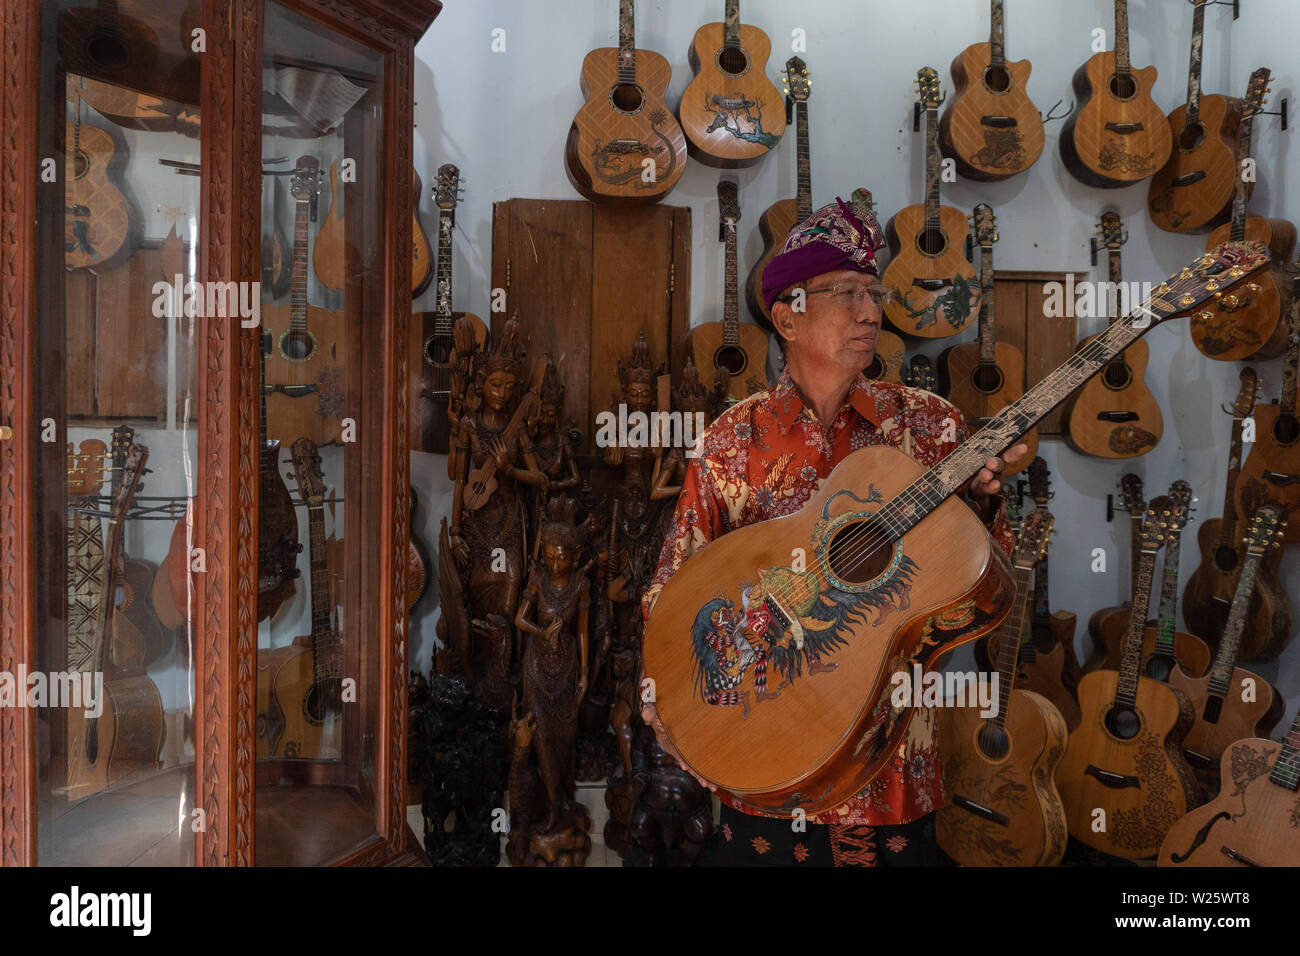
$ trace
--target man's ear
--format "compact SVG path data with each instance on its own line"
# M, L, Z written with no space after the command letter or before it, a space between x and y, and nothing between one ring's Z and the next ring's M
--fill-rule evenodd
M778 300L772 304L771 313L773 325L779 335L787 342L795 340L794 312L787 302Z

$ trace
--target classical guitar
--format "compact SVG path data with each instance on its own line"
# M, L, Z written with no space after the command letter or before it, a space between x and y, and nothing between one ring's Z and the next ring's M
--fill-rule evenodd
M1131 622L1119 670L1101 670L1084 675L1079 685L1079 700L1084 719L1072 734L1057 774L1057 785L1065 805L1070 835L1091 848L1122 858L1144 859L1155 855L1168 829L1199 800L1199 787L1179 748L1193 720L1190 702L1177 689L1140 675L1142 620L1137 611L1147 605L1155 554L1165 538L1165 516L1155 500L1142 527L1142 559Z
M448 453L452 427L448 416L454 374L457 364L454 330L459 319L465 317L472 325L475 344L482 347L489 332L482 319L472 313L453 311L453 232L460 185L458 167L453 164L439 166L434 198L439 211L437 249L435 309L417 314L421 317L420 335L410 337L420 342L419 379L419 409L419 441L412 446L423 451L444 454Z
M787 121L781 95L765 75L772 42L760 28L740 23L739 0L725 0L724 21L706 24L696 31L689 53L689 61L695 76L681 97L677 115L692 157L710 166L731 168L752 165L776 147L785 130Z
M1251 185L1236 175L1230 222L1214 231L1207 242L1207 249L1229 239L1259 241L1268 245L1274 257L1274 267L1260 274L1236 294L1217 297L1192 316L1190 327L1193 343L1207 357L1223 361L1273 358L1285 352L1287 336L1286 304L1291 286L1285 268L1296 248L1296 227L1290 221L1247 216L1247 204ZM1252 155L1253 116L1263 108L1270 76L1269 69L1258 69L1252 75L1245 102L1240 108L1243 113L1237 151L1237 169Z
M734 181L721 180L717 187L720 208L719 239L725 243L725 286L723 320L696 325L690 332L691 348L695 363L707 381L712 379L718 369L725 369L729 374L727 398L732 403L767 388L765 366L768 342L766 333L756 325L739 322L737 286L737 257L736 224L740 216L737 185Z
M320 444L335 442L341 438L341 420L347 403L346 372L340 352L345 341L344 315L307 304L307 266L309 207L315 188L318 161L313 156L300 157L291 184L295 213L290 304L263 307L263 326L272 333L273 346L265 358L265 380L268 435L283 441L305 436Z
M942 744L945 802L934 819L938 844L953 859L964 866L1021 866L1054 865L1061 861L1067 846L1066 814L1052 778L1064 752L1068 731L1063 717L1046 698L1016 685L1017 655L1034 565L1043 556L1054 519L1047 511L1034 510L1025 518L1012 559L1016 589L1012 607L1001 626L996 676L997 712L985 718L978 706L942 707L938 716Z
M1281 742L1260 738L1241 739L1230 745L1223 755L1221 765L1222 788L1215 800L1188 813L1172 827L1159 848L1158 866L1295 866L1300 856L1300 829L1295 822L1300 812L1300 714L1296 715L1285 741Z
M418 297L424 293L434 278L434 264L428 239L419 217L419 203L422 192L422 181L417 172L412 170L412 297Z
M172 635L160 622L153 608L151 594L157 567L155 563L127 556L123 534L117 537L115 549L105 553L110 566L106 584L112 593L113 619L107 656L110 671L115 675L128 676L143 673L146 666L154 662L169 648ZM128 450L135 442L134 429L124 425L113 429L111 454L112 466L111 493L115 499L125 468Z
M1129 473L1123 476L1119 484L1124 510L1129 514L1130 532L1130 572L1129 595L1136 591L1137 571L1140 559L1140 531L1147 507L1141 478L1137 474ZM1089 617L1088 630L1093 645L1093 649L1083 667L1083 671L1090 671L1098 668L1108 651L1108 645L1101 639L1103 630L1109 631L1117 625L1109 622L1116 618L1122 618L1123 623L1118 625L1122 634L1127 632L1128 618L1132 604L1130 600L1118 605L1100 608Z
M659 201L674 187L685 169L687 142L680 125L666 105L665 96L671 70L668 60L658 53L636 49L634 39L634 0L619 0L619 47L590 50L583 62L580 86L586 101L570 126L565 149L565 170L575 189L589 200Z
M1130 65L1127 0L1115 0L1115 50L1096 53L1074 73L1073 84L1077 105L1063 127L1060 137L1060 155L1068 171L1086 185L1107 188L1123 187L1150 177L1165 165L1174 142L1163 112L1151 98L1158 71L1154 66L1136 70Z
M993 255L992 246L999 239L992 207L982 203L975 207L973 219L976 237L981 252L981 292L977 342L951 346L942 353L939 360L939 375L943 394L958 407L972 429L978 429L994 415L1025 392L1025 359L1023 353L1013 345L996 340ZM1007 478L1023 471L1036 455L1038 442L1036 430L1031 430L1017 440L1029 446L1026 455L1019 462L1006 464L1003 473Z
M69 270L85 269L95 273L110 269L132 253L138 244L140 231L140 213L124 192L123 175L129 153L124 140L106 129L82 122L81 92L70 78L75 115L73 121L65 126L65 268Z
M1246 539L1246 549L1234 598L1213 666L1205 676L1194 677L1175 664L1168 678L1168 685L1185 693L1193 705L1195 721L1183 745L1187 759L1197 771L1211 773L1217 770L1220 758L1231 743L1244 737L1267 736L1280 717L1282 708L1274 708L1274 689L1263 677L1236 666L1241 647L1241 639L1254 586L1254 578L1266 554L1276 545L1282 534L1280 511L1275 505L1264 505L1254 514Z
M780 251L791 229L812 214L808 100L811 89L811 80L805 63L799 56L792 56L787 62L783 71L786 96L786 110L792 115L796 131L796 199L780 199L765 210L758 221L764 245L763 253L748 275L745 287L747 305L753 318L766 331L772 331L771 317L762 292L763 273L767 265Z
M1258 404L1254 409L1255 442L1243 465L1237 484L1235 508L1238 520L1244 522L1263 504L1271 502L1283 508L1283 519L1287 524L1284 539L1288 544L1300 541L1300 421L1296 414L1297 381L1300 364L1300 269L1293 276L1295 282L1289 313L1290 337L1279 404Z
M1150 351L1145 342L1138 342L1109 364L1103 374L1094 379L1074 396L1064 416L1069 446L1080 453L1110 459L1133 458L1147 453L1158 443L1163 433L1163 415L1144 378ZM1110 288L1119 290L1122 282L1121 247L1128 238L1118 214L1107 210L1101 220L1102 239L1108 254ZM1117 305L1108 309L1113 323L1120 312Z
M1206 520L1197 533L1202 562L1189 578L1183 594L1183 616L1189 631L1216 648L1224 631L1245 556L1235 508L1236 489L1243 456L1243 426L1255 405L1258 377L1252 368L1243 368L1240 374L1241 387L1233 406L1233 421L1221 518ZM1244 659L1273 655L1268 649L1285 643L1292 630L1292 614L1289 602L1278 580L1281 548L1268 551L1258 565L1240 637L1240 653Z
M329 178L331 198L330 210L317 234L313 249L312 262L313 269L322 286L332 291L342 290L346 280L346 243L344 218L340 208L342 196L339 189L338 176L338 162L331 162Z
M883 328L878 328L876 336L876 343L872 361L863 371L864 376L870 380L902 384L901 371L906 352L905 343L901 337ZM851 194L850 205L875 218L875 204L871 191L865 188L857 188Z
M1032 68L1028 60L1008 62L1005 54L1004 31L1005 17L1003 0L991 0L991 26L989 42L972 44L953 60L951 67L954 95L940 121L939 134L943 156L954 159L959 174L978 181L995 181L1005 179L1025 171L1037 161L1044 144L1044 126L1039 113L1027 92L1027 83Z
M1202 54L1206 0L1192 0L1194 7L1187 99L1167 116L1172 145L1168 161L1150 180L1147 211L1155 225L1168 232L1195 232L1207 230L1228 220L1240 168L1236 154L1242 118L1235 101L1219 94L1201 95Z
M907 206L892 217L885 230L892 258L880 281L892 295L884 310L887 320L902 333L921 337L936 338L960 333L977 317L980 301L980 284L964 252L964 240L968 230L966 217L958 208L940 205L940 153L937 140L937 109L942 101L937 73L928 66L918 72L919 96L924 109L926 129L925 168L926 201L922 204Z
M1001 624L1015 588L1004 556L974 512L952 494L967 486L988 458L1009 445L1147 329L1209 297L1209 284L1220 288L1244 280L1267 264L1267 251L1259 244L1229 244L1158 285L1150 298L1019 398L938 464L928 470L894 447L868 446L845 457L798 513L734 530L689 558L666 585L646 625L643 672L665 734L688 768L753 808L789 814L796 806L812 813L838 806L868 783L893 757L914 713L911 705L895 702L891 672L929 667L949 648L976 639ZM752 689L744 685L751 670L769 678Z

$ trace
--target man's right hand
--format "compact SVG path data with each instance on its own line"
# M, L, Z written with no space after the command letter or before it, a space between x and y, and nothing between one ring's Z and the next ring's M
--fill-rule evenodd
M660 746L679 763L680 767L688 773L702 786L712 792L716 792L717 786L696 774L685 764L680 754L672 744L664 726L658 716L657 709L653 703L643 704L641 715L643 721L654 730Z

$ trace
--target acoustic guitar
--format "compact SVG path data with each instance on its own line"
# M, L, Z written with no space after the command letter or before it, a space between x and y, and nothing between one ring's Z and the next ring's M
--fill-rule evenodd
M1207 357L1222 361L1273 358L1285 352L1287 336L1286 304L1290 287L1286 266L1295 250L1297 234L1295 226L1287 220L1248 217L1247 206L1251 185L1236 175L1230 223L1215 230L1207 242L1207 248L1237 237L1267 243L1274 257L1274 266L1243 286L1240 292L1215 298L1192 316L1190 327L1193 343ZM1253 116L1263 108L1270 76L1269 69L1258 69L1252 75L1245 102L1241 107L1243 113L1237 151L1237 169L1252 155Z
M891 295L885 306L885 317L901 333L933 339L962 332L977 316L980 303L980 284L963 249L967 228L966 216L956 207L940 205L940 152L938 147L937 110L942 101L937 73L928 66L918 72L919 98L924 109L926 129L925 168L926 199L924 204L907 206L892 217L885 230L892 257L880 280Z
M1197 533L1202 562L1189 578L1183 594L1183 616L1189 631L1216 649L1225 628L1245 557L1244 543L1239 534L1235 502L1243 455L1243 427L1255 404L1257 389L1257 375L1252 368L1243 368L1240 374L1241 387L1233 406L1233 421L1221 518L1206 520ZM1292 610L1278 579L1281 556L1281 548L1268 552L1258 565L1240 637L1241 657L1251 659L1258 655L1271 656L1270 648L1284 644L1292 631Z
M1290 337L1279 404L1259 404L1254 408L1255 442L1244 464L1237 484L1235 507L1238 521L1246 522L1264 503L1275 503L1283 509L1283 519L1287 526L1283 540L1290 544L1300 541L1300 421L1296 415L1297 380L1300 363L1300 268L1294 273L1289 315ZM1278 646L1271 649L1274 654L1282 648Z
M1193 677L1176 664L1168 678L1169 685L1187 695L1194 709L1195 721L1184 743L1184 754L1195 770L1206 773L1216 772L1222 755L1232 743L1244 737L1267 736L1280 717L1285 705L1274 708L1275 694L1268 681L1256 674L1236 666L1256 573L1266 555L1283 536L1279 508L1265 504L1254 514L1246 539L1246 552L1227 622L1213 666L1205 676Z
M1142 527L1142 559L1134 608L1119 670L1100 670L1083 676L1078 688L1083 720L1072 734L1056 777L1066 810L1070 835L1095 850L1131 860L1153 857L1170 827L1199 801L1199 787L1179 748L1193 720L1189 699L1168 685L1140 675L1142 617L1136 612L1147 605L1155 556L1164 539L1167 516L1154 500Z
M1123 187L1155 175L1167 162L1174 142L1163 112L1151 97L1157 74L1155 66L1135 70L1130 63L1127 0L1115 0L1115 50L1096 53L1074 73L1073 84L1077 105L1063 127L1060 137L1060 155L1068 171L1086 185L1104 188Z
M781 95L765 75L772 42L760 28L740 23L739 0L724 0L724 21L706 24L697 30L688 54L694 76L681 97L677 115L691 156L706 165L731 168L753 165L774 149L785 131L787 121Z
M448 454L452 428L448 413L458 361L455 342L455 326L462 317L472 325L474 344L481 348L489 334L484 321L473 313L453 311L453 231L460 186L459 169L453 164L445 164L439 167L434 199L439 211L437 249L435 310L418 313L421 322L420 335L410 337L420 343L420 357L410 368L420 368L419 399L419 441L412 446L424 451L441 454Z
M1295 824L1300 808L1300 717L1298 713L1284 742L1259 738L1242 739L1232 744L1223 755L1221 769L1222 789L1213 801L1188 813L1170 829L1159 849L1158 866L1279 866L1294 867L1300 856L1300 829Z
M1267 264L1267 251L1259 244L1229 244L1158 285L1149 299L1018 399L936 466L927 469L893 447L870 445L843 459L799 513L735 529L692 556L666 584L646 625L643 673L665 737L689 769L752 808L788 815L796 806L811 814L838 806L868 783L893 757L913 715L912 706L895 702L890 673L933 666L938 656L1001 625L1015 588L1005 557L971 508L951 496L968 485L987 459L1009 445L1147 329L1213 294L1208 288L1244 280ZM750 671L769 672L772 687L746 688Z
M991 26L989 42L972 44L952 61L951 67L954 95L940 121L940 144L944 156L954 159L959 174L978 181L1002 180L1026 171L1038 160L1044 146L1044 126L1039 113L1027 92L1027 83L1032 67L1028 60L1007 62L1004 35L1005 14L1003 0L990 0Z
M1201 96L1202 54L1206 0L1192 0L1194 8L1187 100L1168 115L1172 146L1168 162L1151 178L1148 195L1148 212L1153 223L1164 231L1185 233L1205 231L1226 221L1230 214L1240 166L1236 155L1242 119L1238 102L1218 94Z
M586 101L570 126L565 149L565 170L575 190L594 201L658 202L674 187L684 171L688 152L685 134L664 101L671 70L669 63L661 54L635 48L634 36L634 0L619 0L619 47L590 50L583 62L580 87Z
M309 205L315 189L318 160L308 155L299 158L290 189L296 205L290 304L263 307L263 326L272 334L273 346L265 358L265 380L268 435L283 441L305 436L320 444L336 442L341 438L341 421L347 403L346 373L340 352L345 340L344 315L307 304L307 265Z
M690 347L696 366L703 371L704 380L711 380L720 368L728 371L727 400L733 403L767 388L765 366L768 342L767 335L756 325L739 322L737 283L737 257L736 224L740 216L737 185L734 181L721 180L716 187L720 206L719 239L725 243L724 298L723 321L699 324L690 330Z
M80 89L69 80L76 117L65 128L65 268L71 271L84 269L96 273L110 269L130 255L138 244L141 232L139 211L125 193L123 175L129 156L125 141L107 129L82 122Z
M1085 386L1072 400L1063 416L1067 430L1067 442L1078 453L1111 459L1132 458L1145 454L1157 445L1163 433L1163 415L1143 377L1150 357L1146 342L1137 342L1122 355L1116 357L1102 374ZM1121 248L1128 238L1117 212L1106 211L1100 224L1103 242L1107 250L1110 288L1118 291L1122 283ZM1113 321L1119 310L1117 305L1108 309Z
M780 251L792 228L812 214L808 100L811 92L811 79L805 63L799 56L791 56L783 69L787 112L792 115L796 133L796 199L780 199L765 210L758 221L763 243L763 253L748 275L745 287L747 305L754 320L767 332L773 331L770 314L762 290L763 273L767 265Z
M1019 642L1030 594L1033 567L1044 554L1054 519L1047 511L1034 510L1025 518L1012 559L1016 588L1013 605L1001 628L995 685L998 703L996 714L986 718L976 706L943 706L938 713L943 756L943 782L947 800L935 815L936 838L941 849L963 866L1025 866L1059 864L1068 845L1065 812L1053 778L1064 751L1068 732L1063 717L1046 698L1015 685Z
M944 395L959 408L972 429L979 429L994 415L1025 392L1025 357L1017 347L996 340L995 296L992 246L997 240L996 219L990 206L982 203L975 207L973 221L981 256L981 292L977 342L956 345L944 350L939 359L940 384ZM1018 440L1029 447L1025 457L1004 467L1003 474L1008 478L1026 469L1036 454L1038 444L1037 431L1032 429Z
M1137 571L1140 560L1141 527L1147 507L1141 478L1137 474L1129 473L1123 476L1119 484L1124 510L1129 514L1130 532L1130 576L1129 595L1136 591ZM1115 618L1122 618L1123 623L1119 625L1121 634L1127 632L1128 618L1132 604L1131 599L1119 605L1100 608L1089 617L1088 631L1093 645L1093 649L1083 667L1085 672L1097 669L1108 652L1108 646L1102 639L1103 630L1109 631L1118 625L1108 622Z
M330 209L317 234L312 257L313 270L322 286L336 292L342 289L346 280L346 243L344 218L341 209L342 196L339 189L338 176L338 164L335 160L330 167Z

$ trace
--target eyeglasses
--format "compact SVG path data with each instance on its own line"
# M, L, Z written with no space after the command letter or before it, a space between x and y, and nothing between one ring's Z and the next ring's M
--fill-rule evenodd
M894 299L892 291L880 285L865 286L858 284L837 284L828 288L804 291L807 296L826 294L831 303L859 309L868 297L878 309L892 303ZM794 296L787 296L785 300L790 301Z

